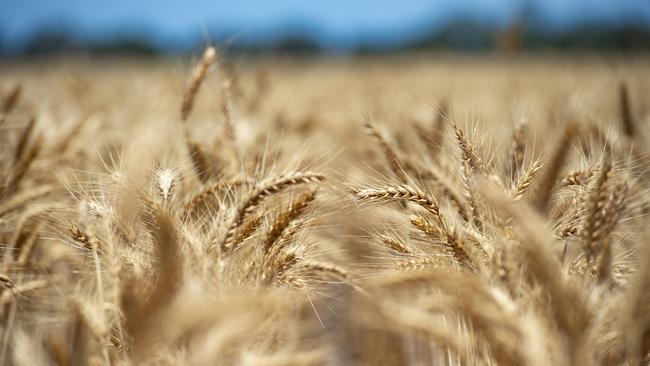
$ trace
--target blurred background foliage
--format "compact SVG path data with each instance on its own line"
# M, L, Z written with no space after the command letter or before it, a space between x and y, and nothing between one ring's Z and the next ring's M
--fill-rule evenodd
M384 1L353 1L305 2L286 0L268 2L249 0L234 2L193 0L188 2L115 0L111 2L68 0L43 1L39 0L9 1L0 3L0 57L10 57L78 53L95 55L122 54L148 56L192 53L210 43L220 44L229 52L240 54L344 55L434 51L475 52L501 51L511 54L523 51L565 51L634 52L650 50L650 0L600 0L596 2L581 0L495 0L427 1L413 0L396 3Z

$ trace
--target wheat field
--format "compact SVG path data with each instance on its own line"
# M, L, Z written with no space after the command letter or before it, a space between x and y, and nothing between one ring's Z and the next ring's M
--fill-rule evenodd
M0 63L0 125L2 177L0 189L0 365L644 365L650 361L650 259L648 142L650 138L650 76L647 56L540 55L533 57L430 55L301 60L232 58L209 46L202 55L180 60L66 59Z

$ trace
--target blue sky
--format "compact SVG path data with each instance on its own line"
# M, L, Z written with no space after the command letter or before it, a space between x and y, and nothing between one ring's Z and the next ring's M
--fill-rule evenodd
M163 47L170 43L190 42L207 33L222 35L234 35L240 40L274 37L284 29L300 29L308 31L324 44L353 45L362 40L399 40L462 18L471 19L490 24L504 24L527 8L533 9L537 22L554 29L585 23L620 24L633 21L650 26L650 0L399 0L329 0L325 1L307 0L199 0L181 1L151 0L120 0L104 1L82 0L0 0L0 41L12 47L19 47L37 31L46 28L64 27L84 39L101 39L124 35L139 35Z

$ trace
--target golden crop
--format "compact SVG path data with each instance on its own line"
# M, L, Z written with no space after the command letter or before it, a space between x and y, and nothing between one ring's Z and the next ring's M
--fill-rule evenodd
M420 56L343 60L227 60L211 47L195 62L62 59L0 64L0 244L0 365L111 365L174 364L213 365L647 365L650 348L650 253L648 225L650 174L647 164L650 119L648 62L645 56L603 58L571 56Z

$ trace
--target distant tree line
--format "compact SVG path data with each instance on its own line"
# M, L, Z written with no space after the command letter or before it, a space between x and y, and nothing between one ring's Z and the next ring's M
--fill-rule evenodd
M419 37L385 45L380 41L366 42L345 51L355 54L366 54L389 53L435 50L444 50L468 52L482 52L500 50L506 53L516 53L521 51L554 50L597 51L601 52L650 51L650 25L640 24L631 24L619 26L585 25L576 27L563 31L541 31L538 27L528 26L521 20L517 20L503 30L469 21L455 22L434 31L427 32ZM0 44L0 55L34 56L73 53L85 53L93 55L116 55L153 56L161 54L179 52L172 47L168 48L155 46L147 37L122 37L98 41L83 41L68 33L59 30L45 29L34 35L18 52L10 50ZM250 42L245 44L236 42L229 43L228 51L237 54L272 54L311 55L326 54L332 50L331 46L324 46L307 32L298 31L271 41ZM203 47L203 42L197 42L197 48Z

